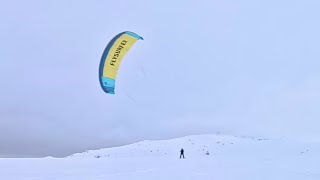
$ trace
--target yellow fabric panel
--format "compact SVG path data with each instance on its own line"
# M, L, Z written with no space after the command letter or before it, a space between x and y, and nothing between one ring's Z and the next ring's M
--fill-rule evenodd
M114 79L116 78L117 72L121 63L122 60L125 55L131 47L137 40L137 39L127 34L124 34L118 38L113 45L110 50L106 58L106 59L103 71L103 75L104 77L108 77Z

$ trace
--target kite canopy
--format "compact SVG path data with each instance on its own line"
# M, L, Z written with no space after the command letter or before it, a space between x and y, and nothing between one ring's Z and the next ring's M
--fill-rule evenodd
M100 84L105 93L111 94L115 94L115 81L119 67L123 58L129 50L134 44L137 40L142 40L144 39L140 36L134 33L129 31L125 31L118 34L112 39L111 40L106 47L101 58L99 70L99 78Z

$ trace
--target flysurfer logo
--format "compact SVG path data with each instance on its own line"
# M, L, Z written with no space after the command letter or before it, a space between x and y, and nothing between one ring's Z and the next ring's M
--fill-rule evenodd
M111 66L115 66L115 62L116 63L121 51L127 43L128 42L127 40L123 40L118 47L113 55L112 59L110 63Z

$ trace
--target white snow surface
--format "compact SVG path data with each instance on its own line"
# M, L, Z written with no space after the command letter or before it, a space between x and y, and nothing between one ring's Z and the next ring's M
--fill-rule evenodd
M47 158L14 158L0 159L0 179L7 180L123 180L213 180L217 179L222 180L320 180L320 143L258 138L241 137L221 135L194 135L180 138L166 140L142 141L124 146L97 150L90 150L86 152L76 154L63 158L45 157ZM185 149L185 159L180 159L179 156L181 147Z

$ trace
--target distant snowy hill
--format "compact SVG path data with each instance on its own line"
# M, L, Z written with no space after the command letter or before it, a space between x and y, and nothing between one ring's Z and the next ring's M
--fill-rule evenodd
M308 147L309 146L296 148L297 149L287 148L289 144L284 144L284 142L275 140L271 140L264 138L242 137L223 135L217 135L213 134L209 135L195 135L172 139L164 140L147 140L123 146L96 150L89 150L85 152L71 155L69 158L118 158L141 157L179 157L181 147L185 150L185 154L186 158L193 158L205 156L215 156L226 155L230 156L237 155L246 155L249 151L250 154L271 155L274 153L284 153L284 155L300 155L303 153L310 153Z

